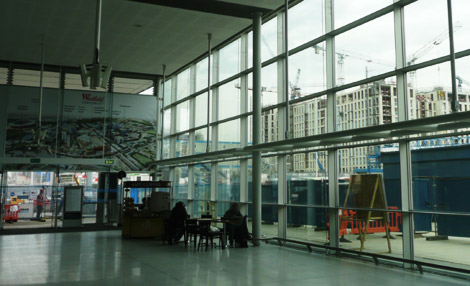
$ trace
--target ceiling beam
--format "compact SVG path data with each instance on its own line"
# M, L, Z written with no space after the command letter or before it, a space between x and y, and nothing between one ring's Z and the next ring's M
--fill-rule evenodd
M255 12L260 12L264 14L271 12L271 10L263 8L252 6L238 4L220 1L210 0L130 0L128 1L150 4L169 7L214 14L234 17L241 18L252 19L252 14Z
M125 78L132 79L153 80L159 77L163 76L159 74L154 74L140 73L124 71L112 70L112 76ZM44 67L44 71L51 72L60 72L61 68L63 72L67 73L76 74L80 73L79 66L61 66L57 65L45 64ZM23 69L41 71L41 64L35 63L23 62L11 61L13 69ZM8 68L10 65L10 61L4 60L0 60L0 67Z

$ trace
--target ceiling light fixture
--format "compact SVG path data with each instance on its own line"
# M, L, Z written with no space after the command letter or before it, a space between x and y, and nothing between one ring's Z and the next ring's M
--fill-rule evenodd
M100 52L100 41L101 19L102 0L97 0L96 16L95 33L95 43L93 63L88 65L84 64L79 65L82 83L82 87L88 87L88 78L90 78L90 88L95 89L99 87L106 88L112 71L112 67L108 66L102 66L99 60Z

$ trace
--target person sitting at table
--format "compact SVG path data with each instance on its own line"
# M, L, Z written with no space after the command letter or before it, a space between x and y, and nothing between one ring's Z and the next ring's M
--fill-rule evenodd
M227 221L227 230L229 234L231 244L234 238L237 246L240 247L248 247L247 241L249 237L249 234L247 226L247 215L242 215L240 211L240 207L237 203L233 203L230 209L224 214L223 219Z
M187 213L184 202L179 201L171 211L168 227L168 241L170 245L174 243L178 243L184 234L185 220L190 217Z

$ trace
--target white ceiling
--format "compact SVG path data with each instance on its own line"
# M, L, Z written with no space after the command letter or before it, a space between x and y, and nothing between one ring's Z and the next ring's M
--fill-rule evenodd
M106 65L111 65L115 70L155 74L162 74L161 64L167 64L167 73L170 73L204 53L207 48L207 33L213 33L213 46L236 33L250 24L250 20L145 4L121 0L103 0L102 34L101 41L101 62ZM41 35L45 33L46 43L45 64L76 66L83 63L91 63L93 55L95 15L96 0L65 1L61 0L18 0L12 1L0 0L0 9L3 13L0 19L0 36L4 44L0 45L0 60L40 63L41 55ZM229 2L274 9L283 4L284 0L224 0Z

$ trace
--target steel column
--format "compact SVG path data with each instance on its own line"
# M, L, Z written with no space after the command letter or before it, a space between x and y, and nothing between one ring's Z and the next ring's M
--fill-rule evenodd
M262 108L261 101L261 33L262 17L261 13L254 13L253 18L253 129L253 145L255 146L261 143L261 110ZM253 212L252 225L252 233L254 245L259 246L260 244L259 239L261 239L261 159L261 151L254 151L252 157L253 165L252 208Z
M288 48L287 37L288 39L287 22L288 0L285 0L285 11L277 13L277 27L278 31L277 46L277 54L282 54L285 56L277 61L278 77L277 86L278 84L278 103L285 103L286 105L278 108L277 117L278 129L277 136L278 136L277 140L288 139L289 125L289 106L288 102L289 98L288 57ZM278 193L278 237L285 239L287 238L287 164L287 156L285 155L277 156Z
M400 178L402 205L402 210L405 211L402 215L403 227L403 258L408 259L414 259L413 247L414 241L414 236L413 215L407 212L413 209L413 200L411 182L411 160L410 145L408 141L399 142L400 172ZM404 25L404 7L396 7L394 10L395 42L396 60L396 64L397 70L406 66L406 55ZM397 72L397 90L398 112L398 121L405 121L409 120L408 90L407 79L407 74L403 72ZM403 265L408 268L413 265Z
M451 65L452 87L452 97L451 108L453 112L458 112L459 110L459 104L457 92L456 73L455 59L454 40L454 31L452 11L452 0L447 0L448 23L449 38L450 50Z
M329 229L330 233L330 246L339 247L339 214L336 208L338 205L338 168L337 164L338 160L338 149L330 149L328 152L328 159L327 170L329 186L329 219L330 225ZM328 36L326 39L326 77L328 90L336 86L335 61L335 41L333 36ZM333 91L327 94L327 132L336 132L336 95ZM334 13L333 0L325 0L325 23L326 33L331 32L334 28Z
M240 200L243 213L247 213L248 193L248 159L240 159ZM243 114L248 112L248 76L245 74L243 74L240 79L240 113ZM248 146L249 129L248 126L248 116L243 116L240 120L240 147L242 148ZM241 34L241 70L244 70L248 68L248 33Z

